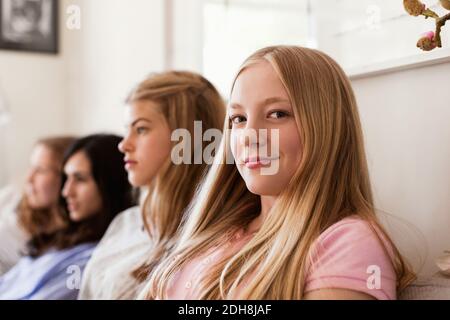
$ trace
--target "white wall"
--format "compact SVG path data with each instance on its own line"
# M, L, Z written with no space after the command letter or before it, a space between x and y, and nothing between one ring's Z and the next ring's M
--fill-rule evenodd
M358 99L363 127L365 132L366 144L371 175L377 207L413 224L427 240L425 244L428 254L422 273L428 274L437 270L434 264L434 259L450 248L450 91L448 87L450 68L450 62L426 67L407 70L352 81ZM393 232L401 247L406 247L410 259L417 266L419 256L413 252L419 240L412 232L406 233L408 228L398 229L398 223L394 228Z
M0 50L0 85L2 92L6 97L11 115L11 122L5 126L0 128L1 137L0 142L1 157L0 164L0 187L6 180L16 182L23 178L28 162L28 157L32 146L37 138L48 135L65 133L67 106L67 74L66 70L67 62L66 44L69 39L66 29L62 28L64 21L60 18L61 35L60 51L58 55L52 55ZM63 9L61 5L61 14Z
M2 151L2 155L0 157L0 188L6 184L8 179L7 174L7 160L6 156ZM0 124L0 149L6 151L5 148L5 139L6 131Z
M63 0L60 7L60 53L56 55L33 54L14 51L0 51L0 87L8 99L12 120L6 127L0 127L0 151L0 187L7 182L21 182L27 167L29 154L33 144L39 137L56 134L85 134L103 131L122 132L123 101L130 89L149 73L162 70L166 63L165 58L166 46L164 42L165 31L164 20L165 0L133 0L133 4L125 5L123 0ZM72 3L81 7L81 30L66 29L66 7Z
M203 20L203 0L169 0L172 4L172 15L169 16L172 22L172 28L169 30L172 43L169 43L169 67L175 69L180 69L198 72L202 72L203 62L203 44L204 39Z
M68 112L69 126L72 132L83 134L101 131L112 131L120 133L122 130L123 102L130 89L149 73L162 70L165 63L164 22L164 0L134 0L128 5L124 5L124 0L78 0L73 2L80 5L82 14L81 30L75 31L69 46L69 108Z

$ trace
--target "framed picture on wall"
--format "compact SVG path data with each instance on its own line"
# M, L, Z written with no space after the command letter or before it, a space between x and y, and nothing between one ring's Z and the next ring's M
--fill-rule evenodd
M57 54L58 50L58 0L0 0L0 49L47 53Z

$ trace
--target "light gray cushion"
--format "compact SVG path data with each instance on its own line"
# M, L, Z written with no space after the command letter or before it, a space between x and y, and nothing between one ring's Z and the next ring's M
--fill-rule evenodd
M426 277L419 278L404 290L400 295L398 300L450 300L450 277L447 277L439 273L438 273L430 277L424 278Z

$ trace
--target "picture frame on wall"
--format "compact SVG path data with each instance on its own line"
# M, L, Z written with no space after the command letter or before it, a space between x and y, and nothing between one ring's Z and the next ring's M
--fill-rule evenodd
M41 53L58 54L58 0L0 0L0 50L12 50Z

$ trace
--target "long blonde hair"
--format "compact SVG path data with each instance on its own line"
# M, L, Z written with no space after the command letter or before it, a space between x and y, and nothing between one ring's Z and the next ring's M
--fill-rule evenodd
M128 104L138 101L152 101L157 103L171 130L180 129L187 129L194 138L194 121L202 121L202 130L215 129L221 130L225 114L225 103L216 89L207 79L193 72L181 71L169 71L164 73L153 74L139 84L131 93L127 99ZM145 280L148 274L164 254L173 242L173 238L179 226L184 212L195 192L195 187L205 173L207 166L203 161L199 164L174 164L169 157L149 187L143 206L142 215L145 226L150 236L152 244L151 256L148 257L147 262L133 272L134 277L141 281ZM193 159L194 144L191 144L191 155ZM202 147L206 146L207 142L203 140Z
M218 262L199 281L199 299L233 299L236 288L245 280L246 285L240 293L238 299L299 299L303 297L313 244L322 232L335 223L349 216L356 215L368 222L383 245L385 238L392 249L385 248L390 257L397 276L397 289L401 291L415 276L379 223L375 213L357 105L349 80L337 63L327 55L317 50L291 46L277 46L259 50L246 60L236 77L244 70L253 64L263 60L267 61L272 65L282 82L290 98L303 146L301 162L289 184L279 196L259 231L239 252ZM230 151L229 129L228 134L224 136L215 164L210 170L184 223L182 235L172 254L155 269L145 289L147 298L165 298L169 283L174 274L188 262L220 244L227 232L247 226L261 212L260 197L250 193L235 166L223 164ZM230 120L226 120L225 128L231 128Z

